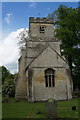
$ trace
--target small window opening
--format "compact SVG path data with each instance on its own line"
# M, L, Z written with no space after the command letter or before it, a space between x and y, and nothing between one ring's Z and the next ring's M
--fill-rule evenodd
M45 26L40 26L39 29L40 33L45 33Z
M55 70L54 70L50 68L49 68L45 70L45 86L48 87L54 87L55 85L54 80L54 76Z

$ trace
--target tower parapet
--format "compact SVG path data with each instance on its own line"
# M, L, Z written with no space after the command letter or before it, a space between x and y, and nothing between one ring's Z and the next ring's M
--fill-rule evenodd
M38 17L34 18L35 17L30 17L29 20L30 23L48 23L53 24L53 20L49 18L43 17L42 18Z

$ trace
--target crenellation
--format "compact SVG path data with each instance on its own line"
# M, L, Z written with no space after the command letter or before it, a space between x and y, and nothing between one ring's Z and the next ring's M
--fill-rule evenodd
M39 18L41 17L35 17L37 18L31 17L29 19L30 24L31 22L36 23L48 23L53 24L53 20L45 17Z
M40 17L36 17L36 20L40 20Z

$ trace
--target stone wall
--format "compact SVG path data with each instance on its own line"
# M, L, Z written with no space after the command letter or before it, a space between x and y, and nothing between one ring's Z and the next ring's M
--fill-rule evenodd
M53 38L54 36L53 22L52 19L42 18L43 19L38 18L34 19L35 18L31 17L29 23L29 28L30 36L33 37L39 37L37 38L41 37L39 38L46 38L44 37L49 38ZM41 26L45 26L45 32L44 33L40 33L39 28Z
M19 73L18 78L16 82L16 92L15 97L17 98L21 98L25 99L27 96L27 82L25 69L26 67L26 62L25 55L26 57L26 52L24 49L22 52L22 55L19 60Z
M68 64L64 58L65 57L59 56L61 55L56 53L58 52L59 54L60 50L58 46L57 45L58 50L57 52L48 45L38 57L30 64L30 68L34 69L33 70L33 95L31 95L35 98L31 98L35 100L33 101L44 101L48 99L49 98L53 98L57 100L61 100L70 99L72 98L72 92L70 80L71 79L68 75L66 70L70 68L69 67ZM53 87L45 87L45 76L44 72L46 68L51 68L55 70L55 87L51 88ZM69 75L70 77L70 74Z
M55 75L55 86L53 87L46 87L45 84L45 73L44 75L45 68L34 68L33 84L33 91L34 101L44 101L48 99L48 98L52 98L56 100L60 100L67 99L67 91L66 84L67 76L65 74L65 69L64 68L59 70L59 69L56 68L55 71L56 72Z
M37 36L41 38L48 37L46 38L50 38L54 37L54 33L53 24L48 24L42 23L38 24L40 23L30 23L30 36L33 37L37 37ZM45 33L40 33L39 30L39 26L42 26L40 25L45 26L46 26L45 31Z

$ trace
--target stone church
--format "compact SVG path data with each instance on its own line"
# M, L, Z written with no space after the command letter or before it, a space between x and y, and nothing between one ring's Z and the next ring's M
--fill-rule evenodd
M30 102L39 101L45 101L49 99L50 98L52 98L56 100L62 100L71 99L72 97L73 85L70 72L69 66L67 61L64 56L61 55L60 46L60 40L56 39L54 36L54 29L53 22L51 19L45 18L38 18L30 17L29 20L29 38L27 41L26 48L22 50L22 53L20 58L19 59L19 73L18 78L16 82L16 92L15 97L17 98L26 99Z

